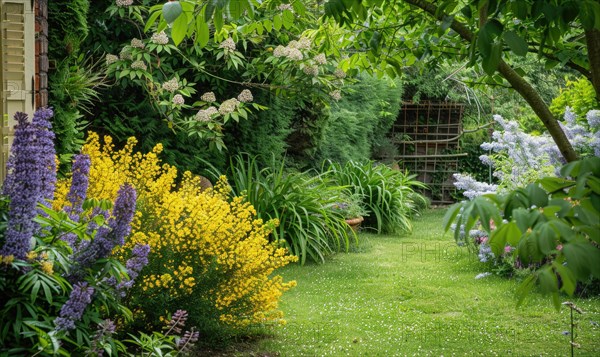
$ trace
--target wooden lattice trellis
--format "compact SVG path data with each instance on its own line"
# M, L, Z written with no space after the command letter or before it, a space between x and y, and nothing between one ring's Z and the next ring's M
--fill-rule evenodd
M405 102L391 132L391 139L398 149L399 154L396 158L401 169L406 169L417 175L418 180L427 184L429 188L423 192L436 204L448 204L454 202L453 196L456 190L453 184L452 176L458 169L458 158L468 154L460 153L459 140L462 130L462 117L464 109L464 104L448 102L423 102L419 103Z

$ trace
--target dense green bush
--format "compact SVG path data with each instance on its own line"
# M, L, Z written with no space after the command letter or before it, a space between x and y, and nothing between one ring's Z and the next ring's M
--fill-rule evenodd
M335 162L360 161L371 159L373 152L388 132L399 112L402 93L402 87L398 82L386 78L380 79L365 74L361 76L357 82L346 87L345 93L340 101L332 104L318 146L315 163L325 160L330 160Z
M572 112L577 115L577 116L581 122L585 122L585 115L591 110L600 108L600 104L596 98L596 93L590 81L585 78L581 78L575 81L567 81L564 89L561 89L560 94L552 100L550 107L551 112L557 117L562 119L565 113L565 109L568 105L572 108Z
M347 187L351 194L357 194L363 197L363 205L367 212L364 223L366 227L373 228L379 233L394 233L400 231L410 231L412 227L411 218L419 209L427 204L425 198L413 190L417 188L425 188L424 184L415 180L415 176L404 172L394 170L385 165L377 165L371 161L360 163L350 161L345 164L329 163L324 170L324 174L332 178L337 184Z
M291 124L294 121L296 100L278 97L267 91L259 91L255 97L256 101L260 103L264 103L269 109L264 111L255 112L250 115L248 120L235 123L232 127L226 138L226 142L230 153L247 153L253 157L255 156L261 167L269 164L269 158L279 161L284 160L289 145L286 140L289 135L292 131Z
M356 238L353 233L349 232L342 213L331 209L335 205L342 200L342 188L332 184L325 178L326 174L314 175L307 173L285 172L283 162L271 162L271 165L261 169L256 158L245 155L236 155L231 161L229 180L238 195L243 194L256 210L258 217L265 220L279 219L279 226L273 233L273 239L285 244L293 254L297 255L303 264L307 258L321 263L331 253L349 248L351 240Z
M515 268L534 268L518 290L520 303L538 281L542 291L550 294L557 309L560 305L559 293L574 294L578 284L586 284L600 276L600 157L590 157L564 165L560 171L561 177L545 177L525 187L512 190L504 194L487 194L451 207L445 217L446 231L455 222L455 238L460 243L479 249L480 260L486 254L485 260L502 264L507 261L513 263ZM484 231L482 235L468 239L463 234L478 226ZM488 247L486 252L482 252L483 243Z

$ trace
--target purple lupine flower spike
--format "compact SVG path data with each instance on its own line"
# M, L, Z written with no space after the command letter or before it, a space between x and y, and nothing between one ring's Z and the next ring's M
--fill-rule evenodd
M115 240L115 245L123 245L125 237L130 234L130 226L135 213L136 203L136 197L137 197L135 189L132 185L125 183L127 184L122 185L117 194L117 197L115 201L112 214L113 218L109 221L109 225L112 229L112 234Z
M83 211L82 205L86 197L87 190L89 183L89 174L91 162L89 155L79 154L80 155L75 155L72 167L72 180L70 190L67 195L67 199L72 205L64 207L64 211L69 214L70 218L75 221L78 221ZM73 233L66 233L61 239L65 241L74 249L78 249L77 235Z
M75 322L80 320L87 307L91 302L94 291L94 288L88 286L88 282L82 282L74 285L69 298L61 308L59 317L55 318L56 330L70 330L75 328Z
M131 258L127 260L126 265L129 280L125 280L118 284L117 289L121 294L121 295L125 295L124 289L129 289L132 287L135 280L141 271L148 263L148 256L150 252L150 246L146 244L144 245L136 244L131 253Z
M0 250L0 255L11 255L23 260L30 248L33 235L40 227L32 220L38 214L37 203L48 205L53 196L56 179L55 151L53 143L54 135L50 130L51 125L48 120L52 115L52 110L43 108L35 112L33 121L29 124L26 113L17 112L14 117L17 122L14 139L7 165L7 175L2 192L10 198L8 225L5 234L5 244Z
M92 241L88 245L77 250L74 255L74 259L77 267L72 273L70 280L75 281L82 279L84 273L84 269L93 265L93 263L99 259L107 257L112 251L115 246L124 244L124 239L130 232L130 225L135 212L136 198L136 190L129 184L124 184L119 190L114 205L112 215L108 222L108 226L103 226L98 228Z
M68 193L67 198L71 205L70 207L66 207L65 211L70 215L71 219L78 220L82 212L82 205L84 200L86 199L86 195L89 183L89 174L91 162L89 155L83 154L75 155L72 170L72 181L69 193Z
M52 108L39 108L34 114L32 120L32 124L37 128L38 152L40 163L42 192L42 196L45 200L41 202L49 207L54 195L56 180L56 153L54 145L55 134L51 131L52 127L50 120L54 114Z

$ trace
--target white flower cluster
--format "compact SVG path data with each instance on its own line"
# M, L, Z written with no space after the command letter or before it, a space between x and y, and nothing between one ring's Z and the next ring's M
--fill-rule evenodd
M553 174L559 174L559 168L566 162L552 138L547 134L536 136L525 133L520 130L517 122L504 120L501 116L494 116L495 120L502 128L493 132L492 137L493 141L481 144L481 148L498 154L486 155L481 155L479 160L495 169L493 175L499 179L504 189L512 189L525 186L539 178ZM589 129L585 127L585 123L578 123L577 118L571 109L567 106L564 117L564 122L559 123L572 146L576 151L600 156L600 110L594 110L587 113L586 117ZM463 194L470 199L483 194L498 190L497 186L479 182L466 175L454 174L456 181L455 185L459 190L464 190Z
M591 138L589 143L590 147L594 150L594 155L600 157L600 110L592 110L587 113L586 117L588 124L590 128L594 133L592 138Z
M458 173L454 173L453 176L455 180L454 186L458 189L464 191L463 194L466 197L471 200L476 197L489 193L495 193L499 187L496 185L479 182L470 176Z
M181 94L177 94L173 96L172 103L176 105L182 105L186 102Z
M346 77L346 74L342 69L338 68L334 71L334 76L339 79L342 79Z
M170 80L163 83L162 85L162 89L172 93L179 89L179 83L176 77L175 77Z
M292 60L299 61L303 59L303 55L301 51L299 49L295 48L288 48L287 51L286 57L287 57Z
M288 48L281 45L279 45L274 49L273 54L276 57L286 57L288 52Z
M216 101L216 97L214 93L212 92L207 92L203 94L200 99L205 102L214 102Z
M122 60L130 60L132 59L131 48L128 46L124 46L126 47L123 47L119 54L119 58Z
M308 50L311 48L312 44L311 40L309 38L305 37L301 37L298 41L293 40L289 42L288 47L292 48L296 48L302 50Z
M281 11L287 10L292 11L293 11L293 6L290 4L281 4L276 8Z
M151 37L151 39L150 41L155 44L161 45L165 45L168 44L169 40L168 36L167 35L164 31L162 31L158 33L154 33Z
M329 93L330 97L336 101L342 100L341 99L341 91L339 90L335 90Z
M236 49L236 45L232 38L230 37L220 43L219 48L226 49L230 51L235 51Z
M147 70L147 66L143 61L139 60L135 61L130 65L131 70L132 69L136 69Z
M273 54L276 57L286 57L293 60L298 61L303 60L304 56L301 51L310 49L311 45L311 40L305 37L302 37L298 40L291 40L286 47L279 45L274 49ZM318 60L315 58L316 62Z
M132 5L133 1L134 0L116 0L115 2L117 6L121 7L128 6Z
M239 102L248 103L252 102L253 100L253 96L250 90L246 89L245 89L238 95L237 99Z
M135 48L144 49L145 47L145 46L142 40L135 38L134 37L131 41L131 47Z
M321 54L323 53L317 55L312 59L318 64L323 65L327 62L325 54Z
M113 63L114 63L120 59L115 55L111 54L107 54L105 58L106 60L106 64L109 65Z
M195 116L196 121L206 122L210 121L213 115L218 113L218 110L214 107L210 107L204 110L199 110Z
M234 112L239 104L238 100L234 98L232 98L225 101L219 106L218 111L221 115L225 115Z
M318 73L319 71L317 66L306 66L303 68L303 72L308 75L310 76L314 76L314 77L318 76Z

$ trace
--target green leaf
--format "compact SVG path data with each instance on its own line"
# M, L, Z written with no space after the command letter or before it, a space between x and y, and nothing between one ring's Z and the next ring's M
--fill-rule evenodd
M213 24L214 22L216 32L220 32L223 26L223 15L221 10L220 9L216 9L214 13L213 20Z
M568 294L571 297L575 291L576 285L576 281L574 276L572 272L564 266L556 261L552 261L552 266L556 271L559 275L562 283L561 290Z
M281 29L283 22L282 18L280 14L278 14L273 17L273 25L275 30L278 31Z
M207 23L203 20L203 17L199 16L196 19L196 36L200 48L204 48L208 43L210 38L209 28Z
M484 56L482 62L482 66L485 72L490 75L494 74L501 60L502 48L501 44L495 41L491 46L490 52L488 56Z
M492 232L489 242L490 247L492 248L492 251L496 257L500 257L504 253L504 249L507 243L514 247L518 244L522 236L522 232L518 227L515 222L510 222L501 226Z
M286 29L290 29L293 25L295 20L293 13L289 10L285 9L282 14L283 18L283 25Z
M456 203L446 210L446 212L443 219L444 225L444 231L447 232L450 228L453 223L455 223L455 220L460 210L463 205L460 203Z
M171 35L175 45L179 45L182 42L186 35L188 26L187 20L187 16L179 16L173 23L172 28Z
M540 178L539 182L545 190L546 190L550 193L554 193L560 191L573 185L575 185L573 181L561 178L553 177L545 177L541 179Z
M217 0L209 0L206 5L204 15L204 22L208 23L211 19L215 10L217 2Z
M519 286L516 291L517 301L517 307L522 305L522 304L527 296L531 291L535 285L537 281L538 278L536 274L532 274L528 276L524 280Z
M524 190L527 195L529 199L530 206L543 207L548 204L548 197L546 192L536 184L529 184Z
M269 32L271 32L273 28L273 22L271 20L267 19L266 18L263 22L263 25L265 29Z
M161 14L163 12L156 10L158 11L154 11L149 17L144 28L144 32L148 32L152 26L153 26L157 19Z
M369 46L374 53L377 53L379 50L381 35L379 32L380 31L374 31L369 41Z
M587 242L581 241L569 243L563 245L562 252L566 258L567 267L572 271L577 279L581 281L586 281L594 270L594 276L598 277L598 267L600 267L600 249Z
M538 276L540 284L540 288L543 293L553 293L558 291L558 280L554 271L547 265L538 270Z
M514 31L511 30L503 32L503 36L504 40L512 51L516 54L520 56L525 56L528 52L528 46L527 42Z

